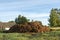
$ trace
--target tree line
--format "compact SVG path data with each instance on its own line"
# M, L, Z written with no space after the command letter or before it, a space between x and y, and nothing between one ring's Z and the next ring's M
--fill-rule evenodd
M49 21L49 26L52 27L60 27L60 9L55 9L57 8L53 9L53 7L50 13L50 14L49 18L50 16Z

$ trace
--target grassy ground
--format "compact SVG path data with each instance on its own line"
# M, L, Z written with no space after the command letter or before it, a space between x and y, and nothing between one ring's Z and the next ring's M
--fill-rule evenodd
M28 33L0 33L0 40L60 40L60 31L57 31L53 32L41 33L32 34Z

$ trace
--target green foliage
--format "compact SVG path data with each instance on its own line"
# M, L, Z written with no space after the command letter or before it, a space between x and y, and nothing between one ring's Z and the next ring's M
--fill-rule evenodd
M52 9L50 14L49 25L50 26L55 26L53 27L60 26L60 10L56 9Z
M15 21L10 21L7 23L13 23Z
M29 18L28 20L26 17L19 15L18 18L15 19L16 24L20 24L24 23L29 22Z
M60 40L60 31L54 31L56 32L52 32L40 33L6 33L8 34L4 33L0 33L0 40Z

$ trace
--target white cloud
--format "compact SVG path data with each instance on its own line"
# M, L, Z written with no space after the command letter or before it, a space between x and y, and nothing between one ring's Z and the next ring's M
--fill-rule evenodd
M0 12L1 16L0 14L0 18L2 16L18 16L19 14L30 18L41 17L48 17L49 15L49 13L37 13L25 12L21 12L15 11L17 12L13 11L9 11L7 12Z
M20 14L23 15L27 17L33 18L40 17L48 17L49 15L49 13L30 13L26 12L24 13L24 12Z
M49 16L49 13L30 13L26 12L20 13L22 12L17 12L13 11L15 12L2 12L0 18L0 20L5 21L13 20L17 17L18 17L19 14L28 18L32 20L38 20L42 21L43 24L47 25L48 22L47 21L48 18L45 18ZM10 13L11 13L11 14L10 15ZM3 18L2 19L2 17L3 17ZM46 23L45 24L45 22L46 22Z
M60 0L28 0L24 1L20 1L14 2L16 1L12 2L6 2L8 3L3 2L5 3L0 3L0 10L5 10L3 9L7 10L5 9L9 10L7 9L12 10L15 8L18 9L18 8L22 9L21 8L25 9L23 8L27 8L39 5L52 4L59 3L60 1Z

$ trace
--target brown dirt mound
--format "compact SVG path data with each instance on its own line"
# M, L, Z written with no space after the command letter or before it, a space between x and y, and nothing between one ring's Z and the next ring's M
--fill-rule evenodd
M9 31L10 32L16 32L20 33L31 32L44 32L49 31L49 27L45 26L43 26L41 22L34 21L36 22L31 22L23 24L17 24L11 27Z

